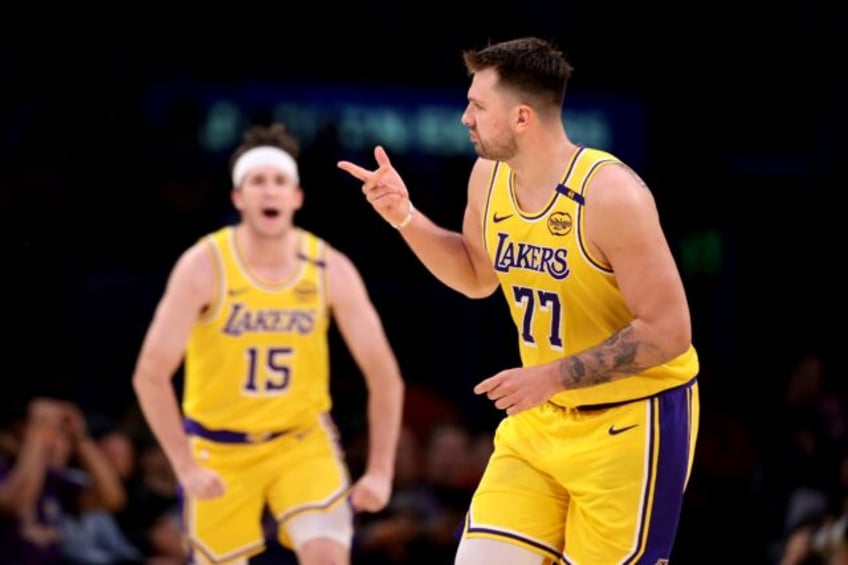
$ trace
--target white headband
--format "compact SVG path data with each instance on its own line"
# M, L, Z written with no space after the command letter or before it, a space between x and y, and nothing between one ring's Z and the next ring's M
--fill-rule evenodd
M247 151L239 157L233 167L232 176L232 181L234 186L238 187L244 179L249 170L259 166L269 166L277 168L291 179L295 184L299 184L298 168L295 159L287 152L279 148L272 146L260 146Z

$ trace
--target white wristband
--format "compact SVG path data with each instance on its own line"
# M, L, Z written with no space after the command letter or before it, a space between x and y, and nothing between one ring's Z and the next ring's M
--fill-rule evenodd
M407 216L398 224L396 224L389 222L392 227L398 230L403 230L411 221L413 216L414 208L410 200L407 201L409 206Z

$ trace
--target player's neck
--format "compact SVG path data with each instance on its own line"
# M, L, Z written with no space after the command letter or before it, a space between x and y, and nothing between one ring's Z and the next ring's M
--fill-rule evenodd
M520 194L525 194L532 198L533 194L548 195L561 180L571 160L579 147L568 139L564 132L560 131L537 137L531 140L526 140L525 146L508 164L515 174L515 189Z
M272 237L264 236L255 232L245 225L241 225L236 228L236 241L241 253L251 270L255 271L264 278L275 280L284 279L295 262L300 238L300 232L296 227L292 226L279 236Z

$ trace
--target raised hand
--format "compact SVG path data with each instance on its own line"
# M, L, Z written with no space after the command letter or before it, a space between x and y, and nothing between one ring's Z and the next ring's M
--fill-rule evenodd
M378 168L372 171L348 161L339 161L337 166L363 182L362 191L377 212L389 223L395 225L400 225L406 220L411 211L408 191L404 182L397 171L392 165L386 152L381 145L374 148L374 153Z

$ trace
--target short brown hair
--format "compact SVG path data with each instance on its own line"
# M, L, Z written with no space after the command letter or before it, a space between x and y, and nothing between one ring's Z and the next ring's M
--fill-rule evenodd
M246 130L243 136L241 144L235 149L230 159L229 164L231 172L239 157L249 150L261 146L271 146L279 148L287 152L296 160L300 153L300 144L296 137L287 130L286 126L283 123L277 122L267 126L261 125L255 125Z
M462 53L467 72L471 75L481 70L494 69L498 74L500 84L538 100L543 103L562 107L567 83L571 76L573 68L562 51L558 50L552 43L535 37L525 37L491 44L481 50L467 50Z

